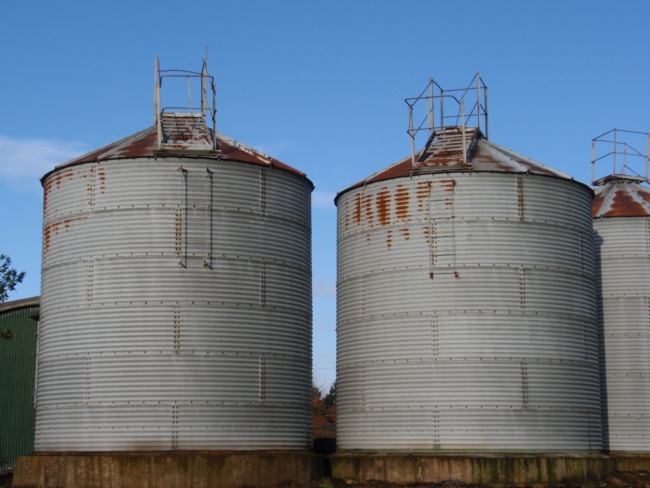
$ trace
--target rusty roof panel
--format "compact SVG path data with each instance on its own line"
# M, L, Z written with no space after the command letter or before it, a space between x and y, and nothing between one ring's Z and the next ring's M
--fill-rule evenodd
M162 152L157 147L157 131L155 125L146 129L83 155L57 166L55 170L83 163L104 161L116 159L145 158L165 157L165 135L161 144ZM231 160L273 167L285 170L301 176L306 176L306 174L296 169L239 142L223 134L217 132L216 136L220 151L219 158L227 160ZM214 157L211 151L196 151L196 146L210 141L210 149L212 145L211 138L215 136L211 130L206 134L191 135L188 131L188 125L178 126L174 132L168 128L169 141L173 141L173 156L204 157ZM41 180L42 182L52 172L48 172ZM198 140L204 141L198 144Z
M415 155L416 162L414 167L410 156L362 180L339 192L339 196L346 191L371 183L422 173L470 172L529 173L546 175L571 180L571 177L550 167L487 140L478 129L466 129L466 144L467 162L463 163L462 152L462 135L460 127L436 133L437 139Z
M645 217L650 216L650 188L641 184L633 179L619 178L608 178L606 183L595 188L595 196L592 206L592 214L593 218L607 217Z

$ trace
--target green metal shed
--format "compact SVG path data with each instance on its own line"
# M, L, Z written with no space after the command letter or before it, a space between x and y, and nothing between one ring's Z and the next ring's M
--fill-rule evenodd
M18 456L33 454L35 417L34 400L38 321L40 296L26 299L0 303L0 330L9 329L13 336L10 340L0 338L0 446L6 458L6 464L0 464L0 470L13 468Z

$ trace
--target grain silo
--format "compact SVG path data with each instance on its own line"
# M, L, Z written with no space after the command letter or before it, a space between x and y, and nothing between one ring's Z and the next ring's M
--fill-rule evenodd
M478 77L475 109L464 111L467 96L458 98L448 90L436 95L434 82L419 98L407 100L411 111L422 100L427 100L427 140L423 149L338 193L337 366L338 448L341 453L359 450L386 452L598 452L602 446L591 207L592 189L566 175L487 140L486 90ZM437 125L433 104L447 104ZM450 103L460 106L449 124ZM418 131L411 118L409 132L413 137ZM480 123L470 128L466 121L477 119Z
M35 450L49 452L236 450L304 450L311 447L311 245L310 197L313 186L305 174L215 131L215 107L208 95L214 84L204 63L202 72L160 71L156 62L155 125L54 168L41 179L44 187L44 227ZM177 78L200 84L201 102L197 111L187 107L165 108L160 100L161 82L171 83Z
M650 319L650 189L648 185L648 158L650 143L650 134L615 129L593 140L593 166L599 160L613 160L614 168L611 174L594 181L596 195L593 204L593 222L596 251L596 265L599 296L599 322L602 332L602 352L603 422L606 434L606 446L610 452L650 453L650 333L648 326ZM640 174L633 171L644 166L646 170Z

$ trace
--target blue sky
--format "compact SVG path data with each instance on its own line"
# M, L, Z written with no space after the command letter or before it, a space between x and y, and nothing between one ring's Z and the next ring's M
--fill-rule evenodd
M418 95L431 76L445 88L465 87L478 71L489 88L490 140L590 183L591 139L615 127L650 132L650 28L650 2L644 1L464 1L311 0L178 2L72 1L41 2L27 0L0 2L0 205L2 209L0 252L12 256L15 266L28 274L10 300L40 294L42 195L39 177L62 162L152 125L153 107L153 61L158 55L162 68L199 70L207 44L210 72L217 81L218 130L307 173L317 188L313 194L314 372L317 382L326 387L335 377L336 210L333 201L336 192L410 154L406 98Z

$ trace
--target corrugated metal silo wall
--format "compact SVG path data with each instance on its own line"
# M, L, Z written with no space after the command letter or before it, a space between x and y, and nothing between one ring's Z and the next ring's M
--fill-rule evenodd
M36 436L36 451L214 449L294 449L310 446L311 328L312 323L310 181L289 172L245 163L209 160L142 159L79 165L54 172L45 182L43 266Z
M594 220L594 229L597 252L597 271L600 299L599 321L603 331L603 396L606 400L604 416L609 450L613 452L650 452L650 221L648 217L617 217Z
M35 378L37 321L29 318L38 314L39 308L33 306L4 312L0 312L0 329L10 329L15 337L9 340L0 339L0 447L4 452L8 462L4 465L0 465L0 470L14 467L17 456L29 455L33 454L35 413L34 406L34 386Z
M590 189L570 181L534 175L468 173L416 176L375 183L346 192L338 199L337 364L338 447L343 450L401 450L593 452L601 449L598 353Z

